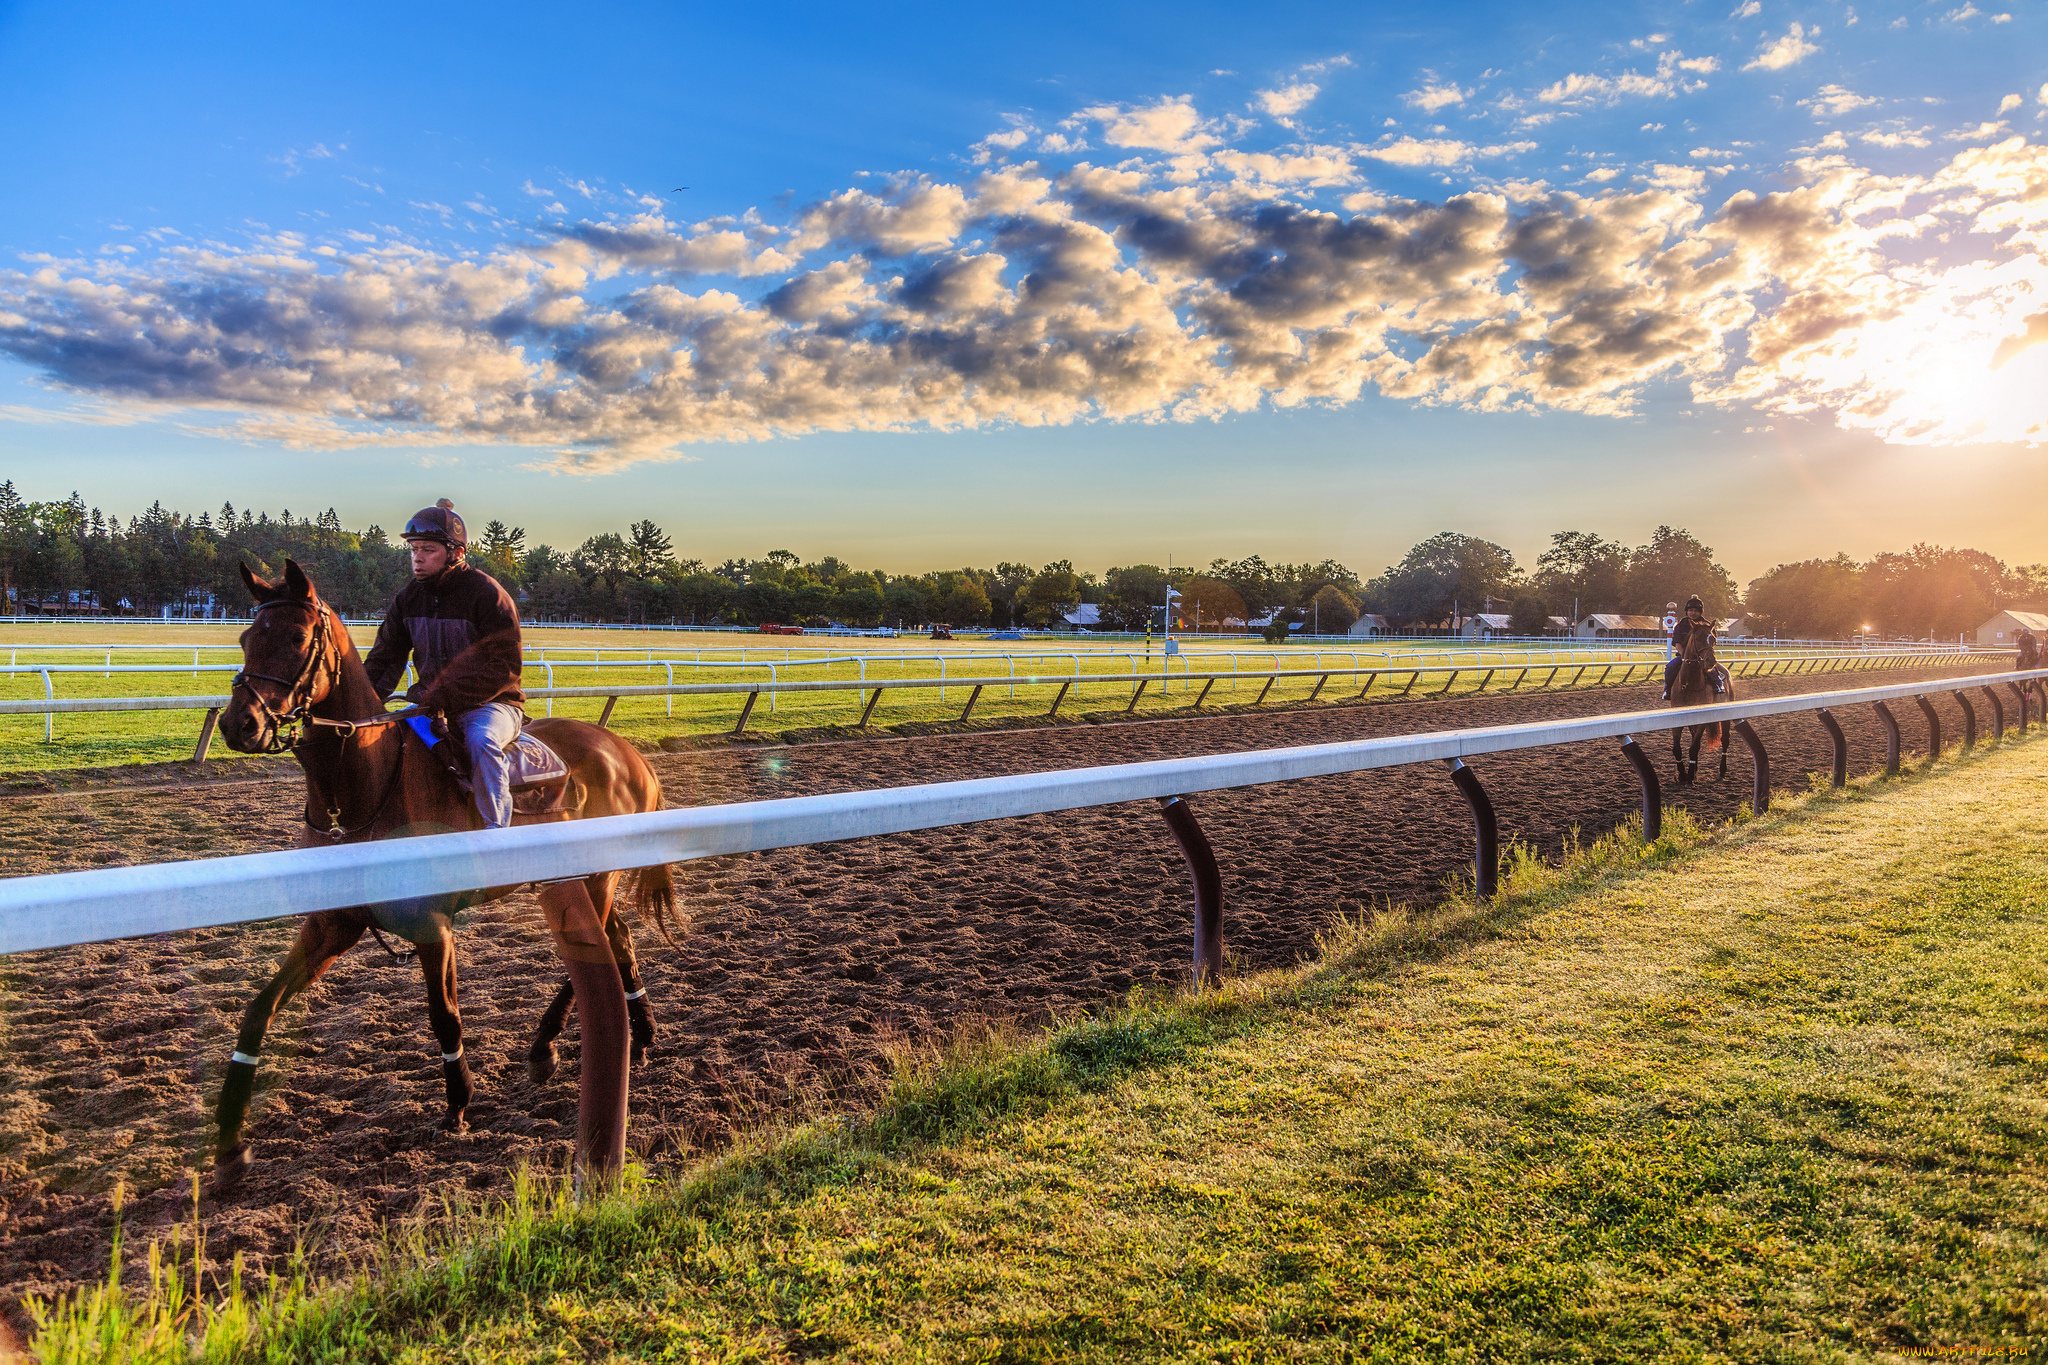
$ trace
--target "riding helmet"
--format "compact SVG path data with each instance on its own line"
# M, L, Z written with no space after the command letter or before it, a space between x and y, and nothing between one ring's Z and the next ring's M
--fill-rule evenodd
M422 509L409 520L400 537L406 541L419 540L439 541L451 550L465 549L467 543L466 528L462 519L454 512L452 501L443 498L434 506Z

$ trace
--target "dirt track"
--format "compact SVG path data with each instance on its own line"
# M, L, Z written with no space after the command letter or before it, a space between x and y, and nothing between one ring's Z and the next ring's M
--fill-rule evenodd
M1176 847L1150 805L1131 805L679 866L679 886L695 927L679 953L641 933L644 966L662 1035L633 1081L634 1144L658 1156L702 1148L762 1111L873 1095L888 1038L948 1032L961 1017L993 1014L1035 1020L1100 1004L1140 982L1181 980L1187 966L1191 896ZM576 1049L573 1024L554 1080L536 1090L517 1061L534 1018L558 979L532 896L479 912L462 943L466 1048L481 1084L466 1138L435 1133L441 1087L417 975L365 941L273 1029L250 1131L260 1164L234 1200L207 1208L209 1253L263 1265L311 1228L323 1257L344 1256L440 1182L487 1189L521 1159L563 1162L574 1137ZM18 1327L22 1293L59 1291L103 1271L114 1181L126 1182L131 1247L189 1214L190 1172L207 1165L210 1105L240 1011L290 937L287 923L23 955L0 963L0 1309ZM653 756L671 803L694 805L1650 708L1655 690L1636 688ZM1424 899L1470 861L1470 817L1441 769L1416 767L1205 795L1193 802L1224 867L1227 948L1247 968L1286 963L1303 955L1330 914L1385 899ZM238 783L0 799L0 876L285 847L297 830L296 783ZM1554 852L1572 825L1597 834L1636 810L1635 777L1611 744L1476 759L1508 835ZM1758 723L1779 788L1797 788L1829 762L1825 733L1809 714ZM1749 762L1738 745L1727 780L1679 792L1660 753L1668 800L1712 819L1749 797ZM1855 773L1882 763L1883 730L1867 706L1842 714ZM1749 697L1940 676L1899 672L1744 684ZM1924 749L1924 723L1911 705L1898 709L1910 749ZM1944 735L1960 737L1960 712L1943 701Z

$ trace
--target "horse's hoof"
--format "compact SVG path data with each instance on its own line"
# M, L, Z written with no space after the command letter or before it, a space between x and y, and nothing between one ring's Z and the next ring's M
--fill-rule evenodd
M556 1071L557 1057L555 1046L551 1043L543 1047L530 1050L527 1060L527 1070L529 1078L536 1085L546 1083Z
M466 1122L466 1111L456 1111L448 1114L441 1120L438 1126L440 1131L457 1136L467 1134L468 1126Z
M630 1049L630 1065L639 1066L643 1061L647 1046L635 1040Z
M212 1190L215 1195L223 1195L233 1190L253 1168L254 1163L249 1143L244 1142L238 1144L223 1156L217 1158L212 1181Z

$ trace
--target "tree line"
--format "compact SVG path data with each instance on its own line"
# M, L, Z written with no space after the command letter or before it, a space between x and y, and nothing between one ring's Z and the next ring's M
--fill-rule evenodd
M1517 634L1545 634L1553 617L1576 619L1598 612L1653 615L1695 593L1717 619L1747 612L1754 628L1794 637L1844 637L1868 626L1890 635L1952 635L1973 628L1999 608L2048 603L2048 564L2010 569L1984 552L1924 546L1858 563L1843 555L1776 566L1742 592L1710 548L1683 529L1661 526L1639 547L1578 531L1561 532L1526 571L1502 545L1447 530L1429 537L1370 580L1333 560L1297 563L1218 559L1201 569L1134 564L1095 574L1063 560L1036 567L1014 562L910 574L860 568L829 555L809 563L785 549L716 564L678 554L670 537L652 519L592 537L569 551L529 541L523 528L493 520L472 536L471 559L513 591L527 620L694 624L1054 626L1088 603L1105 629L1140 630L1160 624L1171 590L1176 629L1243 629L1254 620L1343 634L1363 614L1379 615L1395 630L1445 629L1483 609L1505 614ZM33 604L62 611L81 593L108 610L154 615L208 593L226 614L240 615L245 595L237 564L275 576L288 556L306 568L328 600L351 617L378 614L410 577L406 547L378 526L347 531L332 508L311 518L223 507L195 515L167 510L159 502L124 523L73 495L60 502L26 502L9 481L0 483L0 590L14 612Z

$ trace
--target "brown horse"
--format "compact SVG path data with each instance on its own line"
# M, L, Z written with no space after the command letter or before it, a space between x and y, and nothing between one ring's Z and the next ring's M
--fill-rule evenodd
M1714 656L1711 636L1703 631L1696 637L1698 644L1689 642L1670 690L1669 706L1679 708L1736 700L1733 678ZM1731 723L1725 721L1692 726L1689 753L1680 745L1687 726L1672 729L1672 751L1681 785L1690 784L1698 775L1703 740L1708 751L1719 751L1718 779L1726 778Z
M242 753L292 752L306 774L304 847L480 829L482 818L447 767L394 712L388 714L343 624L296 564L288 559L283 580L272 584L241 568L257 607L241 641L244 663L220 722L223 741ZM518 889L507 886L309 914L275 976L245 1010L217 1108L216 1190L233 1187L253 1165L249 1146L241 1138L264 1036L276 1013L370 930L390 931L414 943L425 980L430 1027L441 1049L447 1108L441 1127L459 1132L476 1086L463 1053L453 932L455 915ZM628 932L612 906L622 873L609 871L542 887L542 906L570 979L549 1010L528 1060L537 1078L553 1068L553 1041L573 988L584 1042L578 1159L587 1169L615 1171L624 1159L628 989L635 991L635 1043L652 1032ZM657 810L660 782L634 747L600 726L548 718L528 727L564 760L570 775L561 810L514 818L516 824ZM676 897L666 864L637 871L636 900L666 934Z

